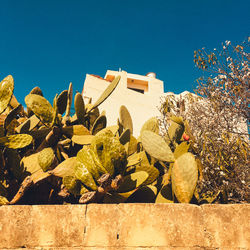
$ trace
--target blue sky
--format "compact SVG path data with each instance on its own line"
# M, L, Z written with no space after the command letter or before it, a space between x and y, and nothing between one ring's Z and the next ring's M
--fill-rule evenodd
M130 73L145 74L150 71L156 72L158 78L165 82L165 90L177 93L187 90L192 91L196 85L195 80L203 73L194 68L193 57L193 51L200 48L205 47L209 49L220 48L222 41L240 42L248 37L250 24L249 19L250 1L217 0L181 0L177 1L159 0L56 0L0 0L0 80L11 73L15 81L15 95L20 102L24 104L24 98L32 88L38 85L42 90L46 98L52 101L56 93L68 88L69 81L73 82L74 91L81 91L86 73L104 76L107 69L116 70L120 68Z

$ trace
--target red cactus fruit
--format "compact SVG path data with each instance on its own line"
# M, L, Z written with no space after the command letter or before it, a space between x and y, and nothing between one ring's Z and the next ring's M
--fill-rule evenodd
M183 138L185 141L189 141L190 137L188 135L184 133L183 136Z

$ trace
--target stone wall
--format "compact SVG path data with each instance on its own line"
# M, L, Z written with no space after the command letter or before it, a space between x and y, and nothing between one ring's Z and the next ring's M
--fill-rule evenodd
M182 250L193 249L229 249L249 249L250 245L250 204L232 205L205 205L199 206L187 204L92 204L88 205L54 205L24 206L0 206L0 249L13 249L18 248L41 249L161 249L178 249Z

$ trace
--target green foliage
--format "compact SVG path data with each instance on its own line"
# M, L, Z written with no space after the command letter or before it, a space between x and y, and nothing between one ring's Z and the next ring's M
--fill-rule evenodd
M60 95L56 95L52 106L43 95L39 87L34 88L26 97L27 113L13 95L14 82L12 77L8 76L1 82L0 91L1 98L0 105L0 110L4 119L0 126L0 204L22 204L22 200L32 204L37 191L43 193L49 191L47 204L68 203L86 203L95 202L99 203L140 202L154 202L158 203L189 202L194 200L198 204L217 201L222 192L204 193L198 183L204 179L203 163L199 154L208 154L205 147L201 153L195 144L198 140L192 133L192 129L180 113L176 114L171 113L170 101L165 107L169 115L165 135L160 135L159 121L154 117L145 122L141 130L139 139L133 136L133 123L129 112L125 106L121 107L117 125L107 127L107 119L104 111L100 114L98 106L110 96L119 83L120 77L116 77L94 104L90 102L85 104L82 95L78 92L73 98L73 86L71 82L67 90L62 91ZM237 141L242 153L246 158L247 153L244 141ZM75 114L70 114L73 99ZM220 151L224 158L229 161L228 157ZM12 182L16 185L12 191ZM223 165L225 171L229 169Z

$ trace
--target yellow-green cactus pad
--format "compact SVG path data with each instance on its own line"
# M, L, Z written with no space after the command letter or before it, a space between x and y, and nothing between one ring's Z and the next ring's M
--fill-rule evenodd
M168 142L168 138L169 139L171 140L169 141L175 142L173 141L179 142L184 132L184 128L185 129L183 125L180 125L180 124L173 121L171 121L171 124L168 129L168 134L169 138L168 137L166 138Z
M146 130L142 132L141 140L142 138L142 144L148 154L157 159L163 161L170 162L174 162L174 155L169 147L162 137L149 130Z
M79 151L78 150L77 156L77 160L84 164L87 168L90 173L96 181L97 181L100 176L99 171L98 173L98 168L95 164L95 162L90 151L92 150L88 147L82 147L84 148Z
M143 151L139 153L141 158L141 162L137 165L136 164L135 170L136 172L140 171L144 171L148 173L148 175L149 175L147 179L144 183L146 185L153 183L159 175L159 170L157 168L150 164L148 160L145 152Z
M148 173L144 171L138 171L140 172L136 172L129 175L125 176L123 181L119 188L118 188L117 192L120 193L125 193L133 190L137 188L145 182L148 177Z
M70 176L74 176L75 171L75 167L77 163L77 159L76 157L73 157L69 158L60 163L56 168L49 172L52 174L59 177Z
M100 116L96 119L94 123L91 131L93 135L97 134L100 131L105 128L106 128L107 123L107 119L105 115L102 115Z
M34 94L30 94L25 97L25 102L28 108L34 112L34 113L43 123L48 124L52 123L54 116L55 111L54 110L49 102L43 97L39 95Z
M176 123L182 126L184 126L183 118L182 117L172 116L171 115L170 120L171 120Z
M148 186L143 186L139 187L131 196L130 195L126 202L131 203L154 203L156 198L157 190L157 189L155 186L151 185L146 185Z
M174 203L173 197L172 195L172 191L171 184L166 184L168 185L164 185L161 189L156 198L155 203Z
M179 202L184 203L189 203L192 198L197 183L198 177L198 170L194 155L190 153L185 153L180 156L175 162L173 166L171 174L172 184L172 189L175 195Z
M16 129L16 132L21 133L26 133L32 130L39 124L40 120L36 115L32 115L31 117L24 122L19 125Z
M94 180L92 175L91 175L86 166L82 163L78 161L75 167L75 177L79 180L86 186L93 190L96 190L97 188L97 186Z
M67 126L62 128L62 133L69 137L72 137L74 135L90 135L90 132L85 126L81 125L74 125L72 126Z
M7 205L9 202L7 198L3 196L0 196L0 206L3 205Z
M124 129L129 129L131 134L133 134L133 125L131 116L129 112L125 106L123 104L120 108L119 113L120 118L119 120Z
M72 176L67 176L63 177L63 184L69 192L75 195L80 195L81 187L81 182L74 177Z
M32 174L40 170L41 170L41 168L38 162L38 157L37 157L39 153L36 153L32 154L28 156L23 157L21 161L21 166L23 169L31 174Z
M109 130L102 130L96 134L91 144L91 147L96 156L100 161L103 167L107 170L110 175L114 175L114 172L121 173L123 172L127 161L126 159L127 157L126 151L124 147L120 142L118 138L114 137L113 133Z
M144 123L141 129L140 134L141 136L143 132L143 131L148 130L157 134L159 134L159 125L158 121L156 117L153 117L151 118Z
M94 137L93 135L73 135L72 138L71 138L74 143L81 145L87 145L91 144L92 141Z
M176 146L174 153L174 155L175 159L176 159L182 155L183 154L188 152L190 145L188 142L184 142L180 143L180 144Z
M85 110L85 106L84 101L82 96L79 92L77 93L76 93L74 101L75 111L77 118L79 123L83 124L84 120Z
M9 148L16 149L23 148L27 146L32 143L33 137L31 135L25 134L17 134L15 135L10 135L5 137L1 137L0 140L0 144L1 144Z
M14 86L14 81L12 76L10 75L6 77L0 82L0 114L3 113L9 104L11 100L13 92Z
M65 112L67 104L68 91L66 90L65 90L61 92L57 99L57 103L58 113L62 115Z
M55 158L54 150L50 147L48 148L46 148L39 152L38 157L38 162L40 166L43 170L45 172L51 169L51 166Z
M94 109L106 100L111 94L115 89L117 86L119 82L121 77L120 76L116 76L115 78L104 91L95 103L94 103L92 108L91 109L91 110Z

